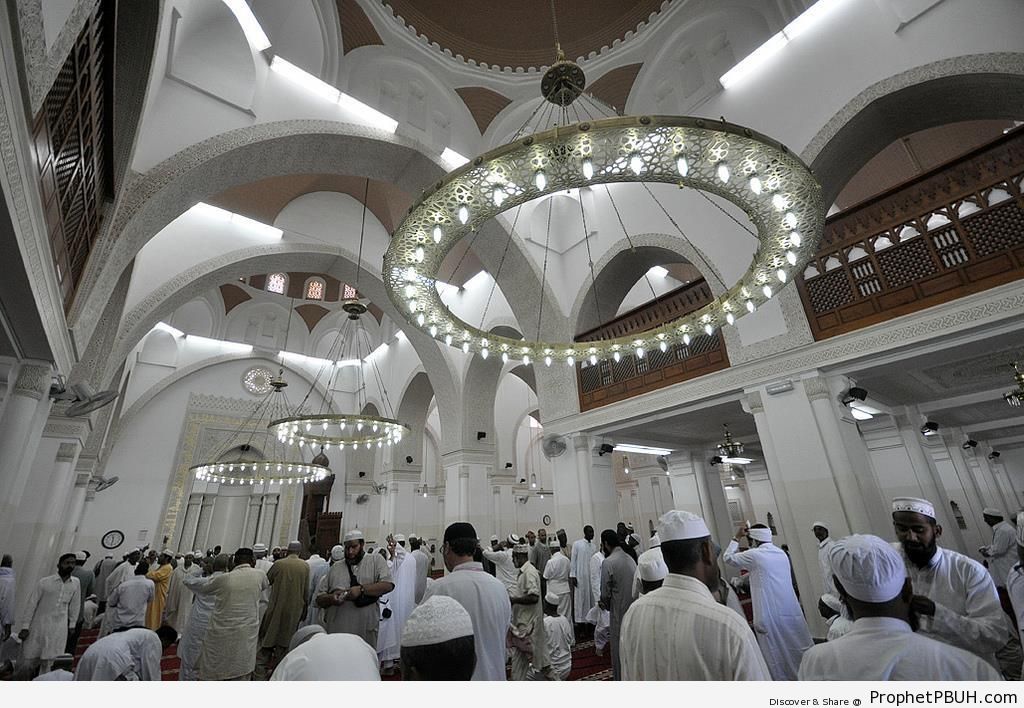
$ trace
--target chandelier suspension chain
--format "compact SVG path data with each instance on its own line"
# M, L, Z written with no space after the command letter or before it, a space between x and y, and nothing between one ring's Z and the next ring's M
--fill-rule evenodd
M580 205L581 217L583 225L584 238L587 251L588 263L592 280L592 289L594 296L598 323L603 323L595 271L589 239L589 230L587 229L582 190L579 194L580 200Z
M631 252L636 256L636 248L628 232L614 199L612 198L609 185L605 184L605 190L607 194L621 227L625 237L630 247ZM655 302L660 300L646 271L643 276L649 287Z
M368 192L370 180L367 176L365 184L361 218L360 237L357 258L357 266L354 287L358 295L358 288L361 271L361 259L363 248L365 230L365 226L368 198Z
M716 202L706 195L700 190L696 190L701 196L749 234L757 238L757 233L752 230L737 219Z
M481 317L480 326L482 330L486 320L486 316L501 273L502 267L510 247L522 208L521 204L517 210L511 226L506 244L496 272L492 280L492 285Z
M716 272L701 250L694 245L664 205L657 198L647 184L641 184L655 203L678 232L681 238L692 245L696 254L708 270L708 275L717 277Z
M549 200L549 209L547 221L547 231L545 245L545 254L542 275L541 294L537 330L536 339L540 339L542 321L544 305L544 299L543 294L546 287L546 274L550 249L549 250L551 227L551 222L553 207L553 200Z
M559 37L557 18L554 0L550 1L552 20L552 24L556 50L556 60L561 51Z

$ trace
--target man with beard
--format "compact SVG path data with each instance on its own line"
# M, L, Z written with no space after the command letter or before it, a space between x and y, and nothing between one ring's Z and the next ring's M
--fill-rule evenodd
M959 553L936 545L943 529L937 522L934 506L926 500L909 497L898 497L893 500L893 523L898 542L892 545L901 552L914 592L910 605L919 618L921 634L973 652L997 668L996 654L1009 640L1008 621L1003 612L994 582L989 574L981 564Z
M356 634L372 647L377 647L380 614L377 599L395 588L386 560L379 554L366 554L364 546L365 540L363 532L354 528L344 536L344 560L333 564L316 588L316 605L323 610L322 623L329 634L338 633Z

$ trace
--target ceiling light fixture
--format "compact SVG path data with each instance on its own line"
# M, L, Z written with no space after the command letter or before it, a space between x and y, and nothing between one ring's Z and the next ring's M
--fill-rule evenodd
M1017 386L1014 390L1009 391L1002 396L1008 404L1015 407L1021 407L1024 403L1024 372L1017 361L1012 364L1015 374L1015 379Z
M939 424L935 422L931 421L927 421L921 428L921 434L926 437L931 437L937 435L939 428Z
M645 446L643 445L623 444L616 444L613 449L618 452L643 454L659 456L665 456L671 454L674 450L665 448Z
M727 424L723 424L724 431L724 440L716 446L719 454L716 457L720 458L720 463L743 465L753 462L752 458L743 456L744 451L744 447L742 443L733 439L732 435L728 428Z

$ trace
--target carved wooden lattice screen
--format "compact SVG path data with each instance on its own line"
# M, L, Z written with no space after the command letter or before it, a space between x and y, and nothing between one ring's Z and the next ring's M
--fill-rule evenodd
M655 349L648 351L642 359L626 353L618 362L610 360L591 365L586 361L577 364L580 409L584 411L625 399L728 367L729 362L721 332L717 331L712 335L696 335L687 347L680 344L668 347L665 352ZM575 337L578 343L612 338L645 331L700 308L714 299L705 280L700 279L666 294L656 301L631 311L598 328Z
M1024 177L1024 130L1018 129L964 156L829 219L819 252L797 283L814 336L820 340L903 315L1024 277L1024 201L1021 184Z
M100 2L85 25L76 43L53 83L33 124L33 137L40 174L41 196L59 285L66 311L70 305L100 227L103 199L110 196L111 142L107 88L110 84L107 54L112 51L113 3Z

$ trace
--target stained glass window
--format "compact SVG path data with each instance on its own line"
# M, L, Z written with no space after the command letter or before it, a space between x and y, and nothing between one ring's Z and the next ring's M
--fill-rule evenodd
M285 293L287 281L287 276L283 273L274 273L268 276L266 286L267 291L281 294Z
M309 281L306 286L306 299L319 300L323 300L325 287L322 280L314 278Z
M357 297L357 293L354 287L346 284L343 289L343 299L347 300L350 299L354 299Z

